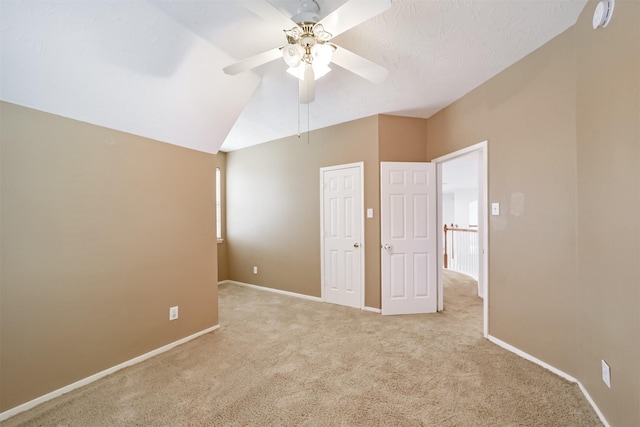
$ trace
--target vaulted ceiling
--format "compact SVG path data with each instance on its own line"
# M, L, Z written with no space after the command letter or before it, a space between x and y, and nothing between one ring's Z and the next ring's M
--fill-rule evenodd
M391 9L334 38L335 43L388 68L390 74L382 84L374 84L333 64L331 72L317 81L315 103L298 105L297 80L286 72L286 64L280 59L235 76L224 75L222 68L246 57L287 43L278 23L269 22L234 0L93 0L2 0L0 4L1 34L1 62L0 99L47 112L210 153L228 151L376 114L391 114L427 118L572 26L587 0L392 0ZM295 15L297 0L268 0L286 16ZM321 18L342 5L346 0L318 0Z

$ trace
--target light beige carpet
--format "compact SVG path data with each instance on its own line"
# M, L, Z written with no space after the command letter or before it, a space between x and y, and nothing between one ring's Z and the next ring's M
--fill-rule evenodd
M445 311L439 314L384 317L378 314L230 285L220 286L220 329L140 364L126 369L4 421L3 426L397 426L600 426L599 419L576 386L482 338L482 302L475 294L475 282L464 275L448 272L445 284Z

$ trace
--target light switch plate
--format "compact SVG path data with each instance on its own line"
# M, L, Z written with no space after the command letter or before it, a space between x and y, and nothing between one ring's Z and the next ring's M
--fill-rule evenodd
M367 218L373 218L374 215L373 210L372 208L368 208L367 211Z
M611 388L611 374L609 365L603 360L602 361L602 378L606 385L610 388Z
M500 207L499 203L492 203L491 208L491 214L495 216L499 215L500 213Z

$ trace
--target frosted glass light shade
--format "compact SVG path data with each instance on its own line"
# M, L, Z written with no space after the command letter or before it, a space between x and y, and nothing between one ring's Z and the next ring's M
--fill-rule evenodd
M306 63L302 63L296 67L289 67L287 70L288 73L301 80L304 80L305 69L306 67ZM328 73L332 69L330 67L326 66L317 65L316 63L313 63L314 77L314 81L322 77Z
M286 64L290 67L295 68L299 66L302 59L305 53L305 51L303 47L297 44L288 44L283 48L282 55L283 53L283 58Z
M311 52L313 59L313 65L317 64L324 67L328 66L332 59L333 47L328 44L316 44L311 48Z
M288 73L297 78L301 80L304 80L304 72L306 63L302 63L296 67L289 67L287 70Z
M315 61L312 65L314 70L315 80L316 80L322 77L328 73L332 69L326 65L316 64Z

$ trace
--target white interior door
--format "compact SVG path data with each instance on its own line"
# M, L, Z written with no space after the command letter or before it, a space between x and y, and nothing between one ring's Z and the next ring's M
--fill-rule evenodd
M322 297L327 302L359 308L363 308L363 267L364 263L363 250L363 216L364 210L362 188L363 163L353 164L331 167L321 169L321 218L322 266Z
M430 163L396 162L381 162L381 189L382 297L382 314L399 314L428 313L437 311L437 248L436 171L435 165Z

